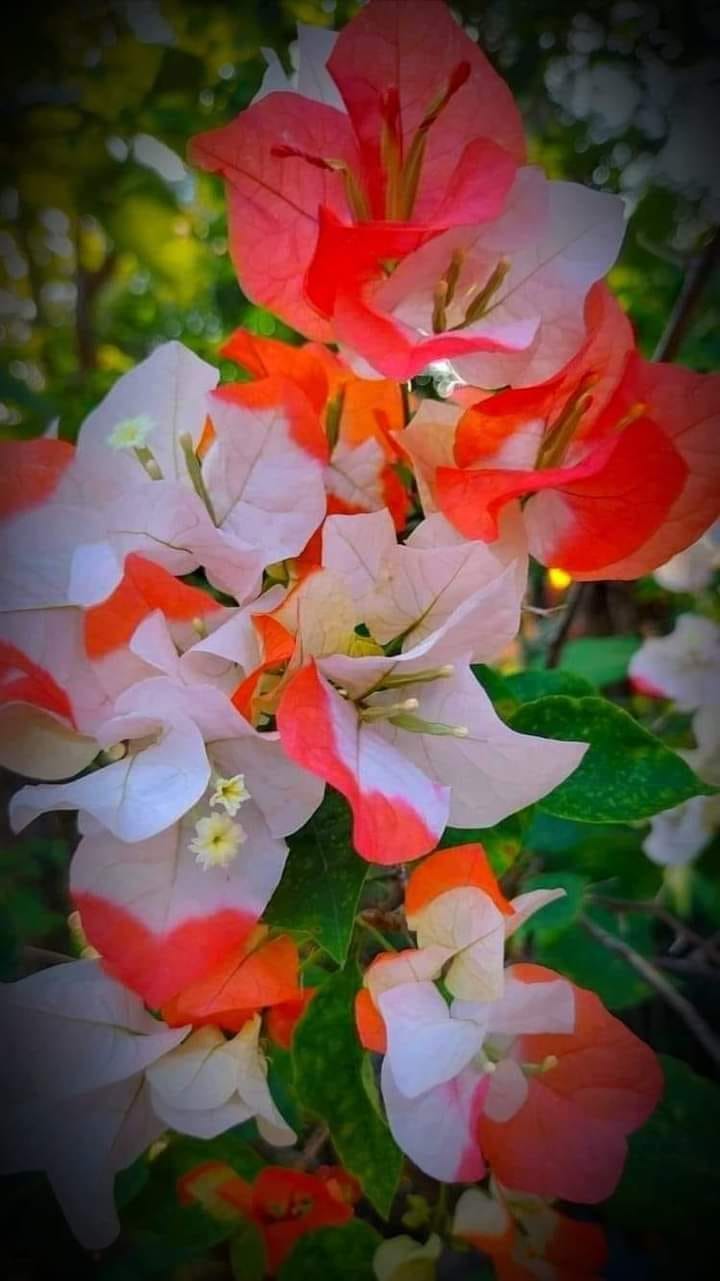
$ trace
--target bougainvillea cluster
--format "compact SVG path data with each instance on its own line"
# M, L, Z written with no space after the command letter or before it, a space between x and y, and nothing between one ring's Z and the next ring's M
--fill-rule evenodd
M551 888L506 896L475 836L546 796L581 765L588 743L519 733L502 721L472 667L499 658L519 632L530 557L583 579L638 577L694 545L720 514L720 379L644 360L604 278L621 248L624 209L619 198L547 177L526 159L521 120L508 89L440 0L371 0L339 35L301 27L296 84L273 61L255 102L229 125L193 140L193 161L225 178L233 259L244 293L300 332L300 346L238 330L222 347L238 378L218 386L218 371L175 342L162 346L120 380L82 425L75 447L53 437L3 444L3 610L0 648L2 764L34 781L15 792L10 814L16 831L47 811L77 810L80 835L69 884L90 954L5 987L9 1053L2 1069L14 1105L3 1168L46 1170L72 1228L88 1247L108 1246L118 1231L113 1178L169 1131L208 1140L250 1120L278 1153L253 1183L211 1160L181 1180L180 1201L251 1218L263 1233L268 1271L275 1272L302 1232L350 1219L362 1190L352 1170L298 1168L294 1131L267 1081L271 1045L287 1048L315 998L304 974L308 942L263 920L283 876L291 837L335 791L351 809L354 856L396 874L407 947L377 952L358 980L356 1031L378 1075L380 1108L397 1146L428 1177L468 1185L456 1205L452 1234L491 1255L500 1277L595 1275L603 1260L602 1235L553 1208L556 1198L591 1205L609 1196L622 1173L627 1135L645 1122L662 1092L655 1055L588 991L532 962L506 963L507 938L565 891ZM689 669L673 639L652 642L634 660L637 688L674 697L698 717L698 771L716 781L702 662ZM380 1247L378 1277L440 1251L405 1238ZM676 638L693 627L693 645L717 659L717 626L681 619ZM431 369L443 396L421 395L413 377ZM438 850L449 825L466 843Z

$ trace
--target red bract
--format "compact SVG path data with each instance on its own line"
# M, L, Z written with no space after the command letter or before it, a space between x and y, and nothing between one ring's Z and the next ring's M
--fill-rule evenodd
M217 601L208 593L183 583L159 566L142 556L132 553L125 560L123 579L107 600L88 609L84 617L85 645L89 659L98 660L128 644L138 624L155 610L159 609L170 623L191 624L194 619L222 611Z
M67 442L51 438L41 437L29 440L9 440L0 442L0 516L4 519L42 503L50 496L73 457L75 448Z
M634 349L631 329L619 306L603 286L594 287L586 308L587 339L577 355L553 378L535 387L502 392L473 404L453 422L452 411L445 409L441 423L431 405L421 411L405 436L406 446L427 488L427 496L465 537L493 541L498 535L497 519L507 503L522 499L531 552L544 564L563 567L578 578L633 578L652 569L694 541L720 514L720 450L716 443L720 407L720 378L702 376L684 369L644 361ZM473 393L466 388L461 397L466 404Z
M356 514L388 507L398 530L404 529L411 497L393 466L401 455L393 434L405 427L405 415L401 390L397 383L384 379L360 378L326 347L313 342L296 348L274 339L261 337L241 329L233 333L221 350L223 355L235 361L257 380L280 376L291 380L302 390L325 427L329 449L329 459L324 475L329 514ZM318 538L303 555L303 562L320 562Z
M232 1168L219 1162L210 1161L195 1167L178 1180L178 1197L183 1205L198 1201L216 1218L227 1219L246 1217L254 1221L262 1233L266 1254L266 1270L271 1276L275 1274L300 1237L321 1227L341 1225L353 1217L353 1205L360 1198L361 1190L357 1181L341 1167L323 1166L312 1174L276 1166L264 1166L251 1185L234 1173Z
M354 263L365 262L376 274L382 262L396 259L452 226L480 223L499 214L519 163L524 159L522 126L509 90L439 0L374 0L341 32L325 67L325 42L301 30L300 94L267 91L229 125L196 137L191 156L200 167L223 174L229 188L231 249L244 292L308 335L323 340L332 337L332 327L320 312L332 309L305 298L305 276L316 251L323 259L322 209L347 230Z

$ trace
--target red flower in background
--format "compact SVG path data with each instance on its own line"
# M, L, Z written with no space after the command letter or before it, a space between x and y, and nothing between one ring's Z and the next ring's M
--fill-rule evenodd
M250 1218L261 1231L266 1251L266 1270L271 1276L276 1273L300 1237L320 1227L341 1225L353 1217L355 1204L361 1195L361 1189L354 1177L339 1166L322 1166L312 1173L275 1166L265 1166L251 1183L238 1176L231 1167L219 1162L211 1161L195 1167L178 1180L178 1197L182 1204L201 1203L214 1217L223 1219L241 1217Z
M608 290L599 284L590 293L586 310L587 339L578 353L557 375L540 385L478 398L471 388L461 392L465 413L425 403L403 438L425 490L426 505L436 505L465 538L493 541L498 535L498 517L507 504L521 499L531 553L545 565L561 566L579 579L634 578L651 570L697 539L720 513L720 451L716 444L720 411L720 377L700 375L683 368L644 361L634 347L631 325Z

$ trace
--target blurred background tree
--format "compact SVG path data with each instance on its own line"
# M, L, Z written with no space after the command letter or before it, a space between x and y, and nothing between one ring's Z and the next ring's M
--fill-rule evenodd
M248 105L264 74L263 46L273 48L290 69L296 20L340 27L358 7L356 0L88 0L74 5L25 0L15 11L0 52L6 121L0 188L0 341L6 354L0 379L0 435L34 435L59 418L61 434L72 440L85 413L116 377L160 342L175 337L212 360L220 340L241 323L264 333L289 332L241 295L228 257L224 198L219 180L190 170L184 159L190 136L224 122ZM623 194L629 215L628 237L611 279L646 351L654 349L686 269L720 220L720 184L713 131L720 116L720 10L706 4L581 0L456 0L453 9L511 85L527 121L531 157L550 173ZM717 282L709 282L679 356L702 371L716 365L720 296Z

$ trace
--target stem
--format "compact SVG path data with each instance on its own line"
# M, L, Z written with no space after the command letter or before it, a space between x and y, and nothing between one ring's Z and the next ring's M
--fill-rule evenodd
M696 306L720 256L720 229L716 229L705 247L691 262L686 272L680 289L666 326L653 355L654 361L672 361L678 354L690 327Z
M607 949L623 957L665 1001L675 1012L693 1034L716 1066L720 1066L720 1040L688 999L677 990L660 971L623 940L607 931L586 916L581 916L580 920L585 930Z
M356 923L365 929L382 947L383 951L397 952L397 950L381 932L361 915L356 916Z
M687 926L685 922L659 902L609 897L601 894L592 896L592 901L610 910L621 913L628 912L639 912L654 916L668 926L677 936L677 941L686 941L713 959L720 962L720 952L715 941L711 938L705 938Z
M546 662L546 668L553 668L558 666L563 649L580 607L589 584L584 582L575 582L571 588L561 622L548 648Z

